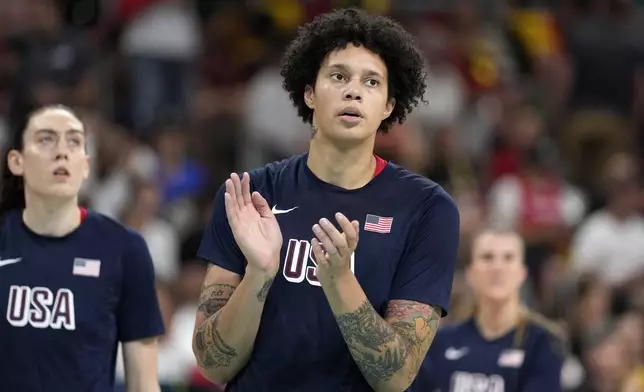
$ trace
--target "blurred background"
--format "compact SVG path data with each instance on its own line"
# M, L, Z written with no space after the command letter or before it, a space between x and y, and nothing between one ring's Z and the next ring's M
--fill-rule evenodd
M563 325L570 341L570 353L562 377L567 391L625 392L644 391L643 339L644 323L644 201L641 152L644 145L644 0L477 0L337 0L3 0L0 9L0 145L31 108L60 101L77 109L87 126L94 171L83 192L83 203L140 231L149 245L158 278L158 290L167 330L160 347L159 376L167 391L214 391L218 388L198 376L190 347L194 316L206 265L195 256L215 191L230 172L245 170L307 150L309 135L281 88L279 58L298 25L335 7L358 5L373 12L391 15L413 32L427 56L429 86L425 101L405 123L377 140L377 153L433 179L448 189L460 206L462 225L462 259L468 258L471 233L488 224L517 229L526 239L530 278L524 292L527 304ZM460 273L455 278L450 322L466 316L472 300ZM124 378L119 364L118 379Z

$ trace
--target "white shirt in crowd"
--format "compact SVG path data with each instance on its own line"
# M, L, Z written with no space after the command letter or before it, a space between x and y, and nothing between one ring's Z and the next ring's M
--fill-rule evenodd
M588 272L595 273L603 280L610 284L619 284L640 273L644 273L644 219L640 216L635 214L629 217L620 220L606 210L599 210L588 217L579 228L574 238L572 248L572 257L574 270L578 273Z

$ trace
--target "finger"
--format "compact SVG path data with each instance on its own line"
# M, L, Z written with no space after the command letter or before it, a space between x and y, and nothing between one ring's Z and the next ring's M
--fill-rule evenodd
M233 182L230 178L225 181L225 194L227 194L232 204L230 204L230 208L234 209L235 215L238 213L238 206L236 202L236 195Z
M333 242L322 227L318 224L313 225L313 231L315 235L323 247L327 255L331 257L339 254L337 247L333 243Z
M234 228L237 218L237 206L236 201L234 201L231 195L227 191L224 195L225 209L226 213L230 227L234 230Z
M228 193L233 201L236 201L236 194L234 186L232 179L231 180L230 178L225 181L225 187L226 193Z
M359 241L360 227L360 223L356 220L355 220L351 222L354 229L356 233L356 248Z
M339 231L336 228L328 219L322 218L319 223L326 233L328 235L340 254L344 256L350 253L348 245L345 236Z
M261 217L268 218L273 216L271 209L267 202L259 192L254 192L251 196L253 205L259 213Z
M244 202L246 205L251 203L250 182L250 178L249 174L245 172L242 177L241 184L242 197Z
M327 266L328 264L328 260L326 255L319 241L315 238L311 239L311 244L316 261L315 259L315 261L318 267L321 266Z
M244 205L243 197L241 187L241 181L237 173L232 173L231 176L231 180L233 184L235 192L234 194L235 198L234 198L240 208L242 208Z
M354 250L357 245L357 232L355 227L349 219L341 213L336 213L335 217L338 223L343 231L345 239L347 246L350 250Z

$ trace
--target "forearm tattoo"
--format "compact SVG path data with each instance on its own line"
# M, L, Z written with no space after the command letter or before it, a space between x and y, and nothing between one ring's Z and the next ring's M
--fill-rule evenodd
M261 302L265 301L268 295L269 290L272 285L274 278L271 278L267 280L266 281L260 290L257 295L257 299Z
M385 319L389 322L392 327L407 343L407 353L410 364L408 378L410 382L414 380L438 329L441 316L441 309L438 307L433 307L413 301L401 300L394 300L389 302L387 312Z
M198 311L203 312L206 318L210 317L222 308L228 301L236 288L236 286L225 284L211 284L213 285L206 286L202 288L201 295L199 301Z
M340 329L353 357L364 376L372 386L391 379L395 373L403 367L407 353L407 346L401 342L394 329L379 316L368 301L365 301L357 310L337 316L337 321Z
M203 323L199 328L195 336L195 345L197 349L199 358L198 362L200 367L207 369L225 367L229 366L232 360L238 355L234 347L227 344L222 338L217 328L219 316L222 314L220 312L215 314L212 318Z
M217 329L218 319L220 314L220 310L225 306L235 290L237 286L216 283L213 285L203 286L199 302L198 311L203 313L206 319L198 329L195 335L195 347L197 352L199 365L204 368L215 368L229 366L232 359L237 356L236 350L225 342Z
M336 316L339 327L353 357L366 380L372 387L391 380L396 373L405 367L405 362L410 361L409 379L410 383L415 377L429 345L435 333L440 315L426 305L416 303L412 301L394 301L390 302L386 317L391 323L384 320L375 310L369 302L365 301L357 310Z

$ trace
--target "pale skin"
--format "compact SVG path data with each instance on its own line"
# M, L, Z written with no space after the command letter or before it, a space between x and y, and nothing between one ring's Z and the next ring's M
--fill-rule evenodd
M81 121L65 109L51 108L39 112L32 116L23 135L23 150L10 150L7 157L8 166L13 174L24 178L26 207L23 216L26 225L35 232L43 235L62 236L74 230L79 225L78 194L83 182L88 176L90 159L85 150L85 131ZM59 167L63 167L69 171L69 178L63 180L53 177L53 171Z
M9 168L14 175L24 177L26 207L22 216L26 225L33 231L42 235L63 236L75 230L80 225L80 212L78 206L78 194L83 182L89 175L90 159L85 150L85 132L82 122L67 110L60 108L48 108L37 113L31 118L24 133L22 150L11 150L7 156ZM124 343L123 347L127 392L155 392L160 390L157 375L157 338L151 338ZM69 177L65 179L53 177L53 171L62 166L69 172Z
M493 339L503 335L516 326L523 309L520 298L520 289L528 275L523 258L523 241L518 234L511 232L503 232L485 231L476 237L473 244L472 259L466 270L466 278L475 295L477 303L477 319L482 333L489 339Z
M523 241L519 235L513 232L502 232L486 231L478 235L474 240L472 252L472 260L465 270L467 282L476 296L477 310L476 318L482 333L488 339L493 339L502 336L516 326L523 309L520 296L520 290L527 276L527 270L523 261Z
M151 338L135 341L123 343L123 357L125 373L126 392L160 392L160 387L158 382L157 369L157 338Z

